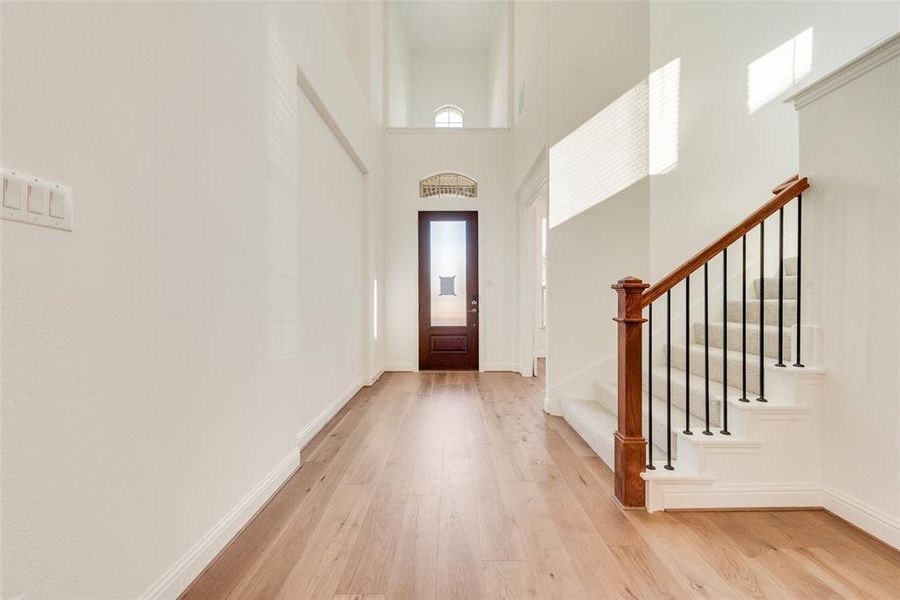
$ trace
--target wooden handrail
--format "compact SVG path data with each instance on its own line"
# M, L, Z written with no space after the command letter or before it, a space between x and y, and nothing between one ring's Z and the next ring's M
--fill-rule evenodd
M725 248L738 240L764 220L773 214L809 187L807 178L801 178L795 176L774 189L779 190L774 197L730 230L641 294L641 307L644 308L683 280L717 255Z
M799 175L795 174L778 185L772 189L772 194L777 194L788 187L790 184L799 179Z

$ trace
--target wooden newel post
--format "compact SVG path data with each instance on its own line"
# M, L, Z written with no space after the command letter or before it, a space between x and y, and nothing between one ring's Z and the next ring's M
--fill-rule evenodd
M645 483L640 475L645 470L646 450L646 441L642 434L642 326L646 319L642 317L642 292L650 286L635 277L626 277L611 287L618 293L618 316L614 319L618 324L618 424L615 436L615 497L625 507L643 507L645 503Z

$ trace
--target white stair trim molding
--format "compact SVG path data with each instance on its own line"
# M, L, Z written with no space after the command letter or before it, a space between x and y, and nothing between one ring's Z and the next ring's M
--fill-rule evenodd
M874 69L880 65L900 55L900 31L881 42L868 49L852 60L816 81L789 96L784 102L793 102L797 109L801 108L843 86Z
M215 558L295 472L301 467L300 452L294 448L230 511L191 548L147 590L140 596L140 600L176 599Z

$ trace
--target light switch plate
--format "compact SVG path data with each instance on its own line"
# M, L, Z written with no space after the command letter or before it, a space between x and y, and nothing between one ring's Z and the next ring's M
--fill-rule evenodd
M73 212L72 189L64 185L44 180L37 177L12 170L0 168L0 191L3 197L0 215L3 219L69 231L73 230Z

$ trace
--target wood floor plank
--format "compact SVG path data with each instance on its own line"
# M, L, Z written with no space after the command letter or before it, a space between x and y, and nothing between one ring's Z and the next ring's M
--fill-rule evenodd
M388 584L387 597L397 600L435 600L439 597L437 589L438 547L440 527L440 509L441 497L437 495L416 495L410 497L407 503L400 539Z
M525 561L491 561L483 561L486 598L493 600L536 600L540 598L536 587L532 581L528 566Z
M697 550L694 544L689 541L685 532L680 530L683 526L668 515L652 515L644 511L627 511L626 516L635 527L642 538L674 576L679 579L683 588L689 591L692 597L713 599L733 597L735 592L716 570L712 569Z
M561 599L589 597L589 593L583 586L552 517L551 510L544 502L537 483L528 481L503 484L504 493L522 530L524 550L533 576L543 598L552 599Z
M501 490L490 447L483 445L475 445L470 455L470 467L473 473L474 495L478 520L478 528L482 559L493 561L518 561L524 559L519 530Z
M709 519L709 514L697 513L679 513L674 517L686 526L682 529L692 541L711 568L716 569L736 592L742 596L754 598L790 598L790 594L769 572L754 565L743 552L740 546L732 540Z
M544 377L529 379L510 373L386 373L379 382L356 395L302 452L303 466L181 596L193 600L264 598L341 600L548 599L587 600L611 598L847 598L900 599L900 554L823 511L675 513L623 512L613 500L613 474L564 421L543 413Z
M332 598L349 559L349 550L353 545L361 527L363 518L366 513L374 495L374 486L358 485L340 486L335 492L334 500L329 506L312 535L301 558L296 562L287 576L276 597L281 599Z
M476 512L471 486L467 489L448 491L441 496L438 556L437 585L440 598L450 600L473 600L485 597Z

